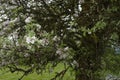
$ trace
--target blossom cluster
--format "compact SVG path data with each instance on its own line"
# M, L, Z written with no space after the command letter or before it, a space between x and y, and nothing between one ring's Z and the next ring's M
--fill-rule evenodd
M70 55L66 52L69 50L69 47L64 47L66 48L58 48L56 52L56 55L60 56L59 57L59 59L64 59L68 57Z

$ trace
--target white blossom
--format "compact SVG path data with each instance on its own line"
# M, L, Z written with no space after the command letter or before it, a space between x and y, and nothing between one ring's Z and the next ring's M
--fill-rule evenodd
M59 57L59 59L65 59L68 55L65 53L64 52L62 48L58 48L58 51L57 49L56 53Z
M54 36L52 40L55 41L61 40L60 39L58 36Z
M30 12L30 9L26 9L27 12Z
M68 51L69 49L69 47L65 47L64 50L64 51Z
M2 14L6 11L3 10L1 10L0 13Z
M37 5L34 1L35 0L32 0L27 3L27 7L30 8Z
M29 8L33 5L29 2L27 4L28 9Z
M70 15L66 15L68 16L63 16L63 20L66 21L70 19Z
M105 79L105 80L109 80L112 79L113 76L110 74L106 76Z
M46 3L50 4L53 0L46 0Z
M12 36L8 36L8 39L11 40L14 38Z
M43 4L39 3L36 5L40 6Z
M26 24L31 22L32 21L32 17L27 17L25 20L25 22Z
M6 48L7 46L7 44L5 42L3 45L3 48Z
M81 11L82 11L82 8L80 4L78 6L78 10Z
M36 10L38 8L35 7L32 9Z
M89 31L88 30L88 34L91 34L93 32Z
M19 18L15 18L15 19L10 21L11 23L15 23L20 21L20 19Z
M57 36L54 36L53 39L53 41L56 41L57 40Z
M18 37L18 33L16 32L13 33L8 36L9 41L10 40L14 40L12 39L16 40Z
M65 59L67 56L67 54L64 54L60 55L59 59Z
M36 27L39 29L41 29L41 25L40 24L36 24Z
M16 32L15 31L12 35L14 39L17 39L18 37L18 33Z
M26 37L26 41L28 44L32 43L30 44L34 44L36 40L37 40L35 36L31 37Z
M72 30L72 28L70 27L68 27L67 30Z
M57 55L59 55L63 54L63 52L61 48L59 48L56 52Z
M31 54L25 53L24 57L29 57L30 55Z
M76 65L74 66L79 67L79 65L75 59L72 64L72 65Z
M17 40L15 44L17 45L15 46L20 46L19 42Z
M4 13L1 17L1 18L6 19L9 17L5 14Z
M77 31L77 29L73 28L70 30L73 32Z
M43 46L47 46L49 43L48 39L44 38L44 39L39 40L39 43Z

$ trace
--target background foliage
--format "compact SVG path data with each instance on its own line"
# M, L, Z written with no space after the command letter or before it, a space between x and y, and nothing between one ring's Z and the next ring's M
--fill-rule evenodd
M119 4L120 6L120 0L29 0L1 0L0 3L0 57L0 61L1 67L8 67L12 73L17 71L24 72L23 76L35 71L39 74L43 72L47 67L48 64L50 64L49 68L53 68L59 63L64 63L64 70L58 73L53 79L53 80L59 77L63 77L67 70L72 69L75 74L75 80L99 80L100 76L101 70L109 70L113 72L118 73L119 67L119 54L120 30L119 32L120 26L120 9ZM26 69L19 66L24 66L28 68Z

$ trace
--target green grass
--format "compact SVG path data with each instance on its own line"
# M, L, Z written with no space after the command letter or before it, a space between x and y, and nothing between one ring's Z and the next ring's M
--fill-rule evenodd
M62 64L58 64L60 65L57 65L57 67L55 67L54 71L52 73L46 72L45 72L41 75L42 74L39 75L35 73L35 72L28 75L23 78L22 80L49 80L54 77L56 72L59 72L64 69L64 66ZM22 73L14 73L8 72L5 70L1 70L0 73L0 80L18 80L22 75ZM68 70L65 75L63 79L64 80L74 80L74 75L70 73L72 72L69 70Z

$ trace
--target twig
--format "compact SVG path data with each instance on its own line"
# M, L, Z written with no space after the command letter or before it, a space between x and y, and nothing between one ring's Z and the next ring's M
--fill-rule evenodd
M56 80L58 76L59 78L61 75L61 78L63 78L66 72L69 68L69 65L66 69L61 71L62 72L57 73L57 75L53 78L50 80Z

